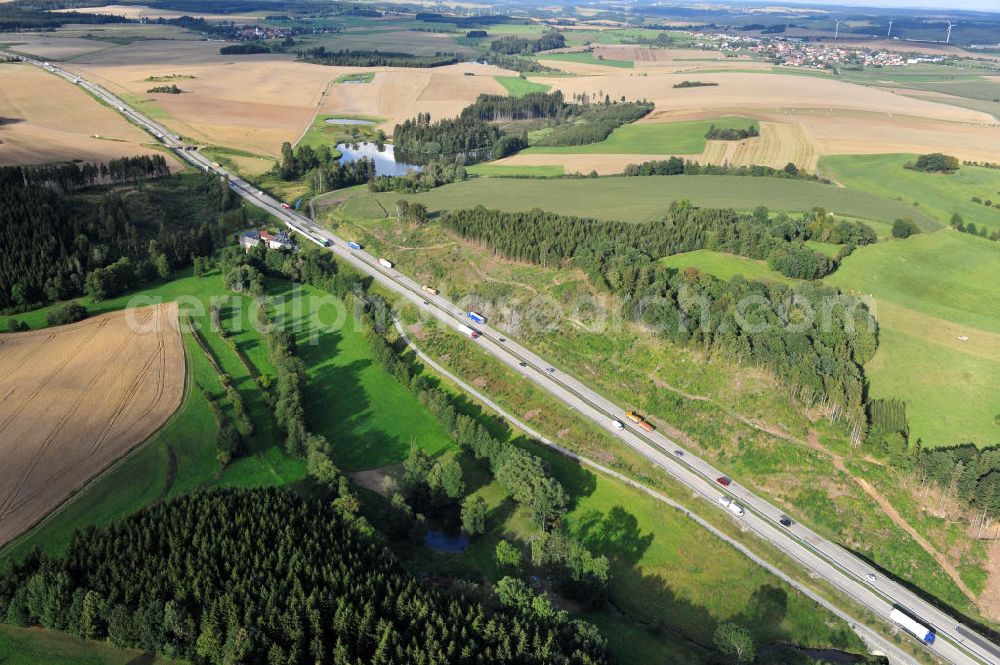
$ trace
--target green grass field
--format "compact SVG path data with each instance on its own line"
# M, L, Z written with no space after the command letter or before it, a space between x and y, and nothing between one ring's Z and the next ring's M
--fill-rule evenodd
M820 162L820 171L849 188L912 204L918 201L920 210L947 224L953 213L958 212L967 224L974 223L978 227L986 226L991 232L1000 229L1000 209L973 202L972 197L977 196L984 200L1000 201L1000 170L980 167L961 167L957 173L951 175L926 173L904 168L905 163L916 159L916 155L888 154L884 155L840 155L823 157Z
M631 123L618 128L606 139L598 143L575 146L541 146L529 148L521 152L528 154L626 154L649 155L689 154L700 154L705 149L706 141L705 136L712 124L722 128L745 128L752 125L758 127L757 121L733 116L725 116L717 119L663 123Z
M374 79L375 72L363 72L361 73L345 74L337 78L334 82L339 84L341 83L358 84L369 83Z
M556 177L564 175L566 169L561 165L522 166L486 164L469 165L466 169L467 174L491 177Z
M249 321L252 309L249 299L227 294L218 273L201 278L187 276L89 308L93 314L125 308L134 297L169 300L184 296L182 310L191 312L212 352L243 397L257 432L248 442L248 452L222 470L215 459L215 438L218 427L198 385L219 399L224 393L217 374L189 333L183 334L193 386L180 409L161 431L86 488L35 529L0 551L0 560L19 557L35 546L56 554L64 550L73 531L83 525L107 524L160 497L174 497L199 487L225 485L248 486L289 485L305 479L305 462L284 452L282 437L254 381L237 357L209 327L208 304L213 299L228 298L222 312L232 314L233 337L259 373L274 375L262 338ZM402 461L412 441L435 454L448 444L449 438L420 404L371 360L370 349L352 315L337 323L338 301L307 286L291 289L286 282L268 281L268 291L273 303L272 309L295 333L308 374L306 396L310 425L334 443L337 464L348 471L358 467L359 460L375 455L380 465ZM44 309L22 319L44 328Z
M970 441L982 446L1000 442L1000 428L994 418L1000 414L1000 306L992 290L1000 274L1000 248L997 243L952 231L941 231L898 241L881 242L858 250L844 261L838 270L824 280L843 289L874 296L880 331L880 350L866 368L875 397L896 396L907 400L912 436L922 439L925 445L938 446Z
M333 149L337 143L349 141L356 135L361 140L370 140L374 135L374 125L384 121L384 119L379 117L338 114L321 114L316 116L312 124L296 145L297 146L309 145L316 147L326 145ZM356 125L330 124L325 121L333 118L369 121L372 125Z
M806 245L816 251L831 257L835 257L842 249L841 245L830 243L810 240L806 242Z
M824 280L828 283L859 293L871 293L876 299L885 300L929 316L973 328L1000 334L1000 306L994 292L1000 269L1000 244L949 230L919 235L900 241L881 242L860 248L844 260L839 269Z
M851 543L874 561L967 613L975 611L936 563L844 474L831 474L829 459L800 444L781 440L732 417L734 411L766 427L775 426L804 442L815 432L822 444L848 457L853 449L841 424L814 418L788 395L781 382L749 365L730 362L717 355L707 364L697 351L667 343L635 327L607 325L607 313L583 310L563 319L555 332L518 331L518 340L615 400L636 407L673 426L693 440L692 450L777 502L789 514L839 542ZM473 293L489 302L526 302L537 296L568 303L600 298L583 273L570 267L549 268L512 261L497 261L487 247L458 241L437 223L401 227L393 218L362 220L344 219L331 210L330 221L365 241L372 254L393 256L402 271L441 288L455 302ZM636 467L626 448L600 432L588 438L572 414L504 370L493 368L489 359L452 334L419 338L419 345L468 381L485 380L488 395L513 413L532 414L532 426L559 439L562 444L631 474ZM686 662L681 655L671 659L651 653L643 662ZM944 552L952 541L927 536ZM984 558L971 562L971 568L984 565Z
M880 329L880 348L875 357L865 368L873 397L900 397L906 400L911 437L920 439L926 448L972 442L982 447L1000 443L1000 428L994 420L1000 413L1000 358L975 355L925 339L915 330L887 321Z
M23 628L0 624L0 662L5 665L171 665L180 662L130 649L118 649L105 642L89 641L67 634L39 628Z
M769 268L766 261L750 259L736 255L708 250L696 250L662 258L660 263L669 267L682 270L686 268L693 267L704 273L726 280L735 275L741 275L749 280L765 280L792 284L797 281Z
M849 649L858 648L853 638L840 633L844 625L829 620L817 607L672 508L617 481L594 473L552 450L515 440L543 458L571 496L573 506L566 519L568 530L595 552L606 555L612 563L611 599L623 614L605 611L588 613L584 616L601 626L623 663L680 662L696 664L706 662L706 650L718 621L733 620L755 626L755 637L760 644L781 640L815 646L834 644ZM462 466L480 493L491 509L488 532L461 554L433 554L422 548L409 548L407 558L414 569L474 579L484 576L493 582L502 575L491 558L498 539L505 538L526 549L537 532L527 508L517 508L488 476L481 463L466 459ZM497 385L517 390L515 378L499 376L482 365L492 363L457 337L434 326L424 348L433 348L435 355L447 355L449 365L465 368ZM754 616L759 598L767 592L783 599L784 611L765 617ZM640 625L661 621L668 627L658 636ZM549 425L558 428L563 408L546 409L547 417L558 419ZM575 437L579 422L566 431L566 443ZM711 551L710 558L694 554Z
M509 210L526 210L537 207L563 214L630 221L645 221L659 218L674 200L686 198L699 206L750 210L762 204L773 210L807 211L816 206L851 217L889 221L909 213L923 214L906 205L871 194L812 182L772 178L757 178L733 176L650 176L550 180L481 178L448 185L409 198L424 203L431 212L479 206ZM399 197L394 193L357 195L346 203L343 210L346 217L380 218ZM935 225L933 218L922 216L923 224Z
M551 87L550 85L538 83L516 76L495 76L494 78L504 87L511 96L518 97L534 92L547 92Z
M543 62L548 61L557 61L572 62L601 65L609 67L628 68L634 68L634 62L630 60L602 59L597 58L590 52L575 52L573 53L564 53L540 55L537 59Z

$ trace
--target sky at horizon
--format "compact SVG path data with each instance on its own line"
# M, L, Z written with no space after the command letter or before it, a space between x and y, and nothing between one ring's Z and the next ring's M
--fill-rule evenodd
M913 9L929 9L942 11L953 10L964 10L987 11L1000 13L1000 0L957 0L953 1L935 0L864 0L850 3L836 0L779 0L770 4L808 5L823 6L888 8Z

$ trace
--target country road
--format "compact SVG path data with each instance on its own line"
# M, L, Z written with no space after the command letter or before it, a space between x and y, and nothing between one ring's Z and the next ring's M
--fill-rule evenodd
M800 524L781 525L782 511L734 481L726 487L716 481L725 474L657 431L647 432L622 417L627 406L617 405L489 325L475 325L480 337L468 340L584 417L598 424L693 493L715 504L723 496L738 502L744 510L741 520L745 529L765 541L891 625L890 611L900 607L933 631L935 638L929 645L918 641L935 659L955 665L1000 664L1000 648L912 590L880 574L871 581L873 569L866 561ZM378 283L459 334L459 326L471 325L466 313L444 297L423 292L420 284L394 269L381 266L377 257L348 247L347 242L293 210L193 150L185 150L180 137L141 114L110 93L75 74L19 54L14 55L77 84L149 132L182 159L204 171L228 177L232 190L310 241L335 253L341 261L374 278ZM887 654L900 663L915 662L897 650ZM622 420L626 428L618 430L611 421Z

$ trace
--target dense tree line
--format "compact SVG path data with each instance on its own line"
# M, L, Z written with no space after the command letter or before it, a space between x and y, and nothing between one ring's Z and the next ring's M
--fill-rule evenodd
M257 665L391 663L558 663L587 665L608 662L607 646L595 628L582 622L511 609L489 614L482 605L425 588L403 570L374 528L326 501L302 499L292 492L273 489L223 489L196 493L137 511L114 525L77 531L62 559L33 555L11 566L0 578L0 611L7 621L20 625L40 625L94 639L108 639L113 646L135 648L201 663Z
M463 60L461 54L456 53L440 52L433 55L422 56L401 52L344 49L337 51L327 51L325 47L322 46L298 52L299 59L307 62L332 66L348 66L371 67L385 66L390 67L419 67L428 68L456 64Z
M271 49L267 45L256 42L247 42L238 44L228 45L220 48L219 53L222 55L242 55L270 53Z
M180 94L183 92L175 83L170 85L160 86L156 86L147 90L147 94Z
M641 118L653 109L653 104L644 102L612 102L608 97L603 104L567 104L561 92L549 93L535 92L519 97L500 95L480 95L475 102L464 109L457 118L432 122L430 113L423 113L396 126L393 135L397 153L403 161L422 164L435 159L453 159L461 155L468 162L502 158L528 146L526 133L516 134L505 131L493 123L547 118L556 126L537 144L542 145L579 145L603 140L617 127Z
M816 175L799 169L795 164L790 162L781 169L761 165L739 166L708 164L702 165L695 161L682 159L675 156L664 160L652 160L636 164L628 164L622 174L626 176L648 176L655 175L660 176L683 175L727 175L757 177L772 177L827 182Z
M451 161L461 156L467 164L488 159L497 159L513 153L527 145L526 137L515 137L507 135L498 126L467 115L432 122L430 113L420 113L416 118L407 120L395 126L393 133L395 153L400 160L407 163L422 164L442 160Z
M552 68L543 65L538 61L530 58L493 52L487 52L481 56L480 61L486 64L491 64L502 68L524 73L536 72L557 71Z
M847 243L874 240L874 233L866 226L834 221L821 210L796 220L784 215L772 220L764 207L749 215L730 210L696 209L685 202L674 203L663 220L637 224L566 217L541 211L503 212L481 208L446 213L441 220L444 226L467 238L484 243L506 257L554 266L571 258L596 285L624 297L630 313L673 341L725 353L737 359L763 365L785 379L806 403L825 401L857 423L864 423L864 385L861 367L876 350L875 320L862 304L818 283L804 282L793 286L711 278L692 270L680 272L660 265L659 257L706 247L756 258L776 258L776 267L808 277L818 276L830 260L801 244L808 238L846 239ZM792 313L800 308L812 310L816 316L802 318ZM755 302L747 311L736 310L740 303Z
M505 121L524 120L544 118L555 118L565 114L570 106L565 101L561 90L552 93L540 92L532 92L518 97L506 95L481 94L474 103L464 108L459 117L486 121Z
M284 181L298 180L305 177L310 185L310 189L316 194L368 182L375 177L375 164L373 160L364 158L350 162L342 161L340 155L335 153L327 144L316 148L307 144L295 148L288 142L284 142L281 147L281 160L274 168L274 174Z
M557 31L549 31L536 38L524 37L519 37L515 35L506 35L490 43L490 51L507 55L528 55L543 51L565 47L566 43L565 36Z
M313 195L355 185L367 183L370 190L375 192L394 191L413 193L426 191L442 185L463 180L467 177L462 156L450 163L430 161L419 170L414 170L403 176L378 176L374 160L366 158L345 162L327 146L317 148L307 145L294 148L287 142L282 145L282 159L274 168L275 175L286 181L305 179Z
M614 102L607 97L603 104L578 105L580 109L574 114L573 123L558 125L534 143L540 146L561 146L584 145L604 141L617 127L634 122L652 111L655 105L650 102Z
M8 4L0 4L0 31L9 32L15 32L39 30L51 30L70 23L75 24L109 24L124 23L128 21L124 15L108 15L83 12L61 13L47 11L42 2L33 2L31 6L13 2Z
M368 182L369 190L375 192L394 191L410 193L423 192L450 183L464 181L467 177L463 159L460 157L450 164L436 161L429 162L418 171L412 170L404 176L377 176Z
M796 218L783 213L772 219L768 210L762 206L750 214L720 209L697 209L684 202L675 202L662 220L643 223L604 221L566 216L536 210L510 213L481 208L446 213L442 219L444 225L463 236L488 243L496 251L510 258L551 265L587 252L603 251L605 247L634 248L658 257L700 249L711 249L767 261L777 250L796 257L807 265L782 267L783 273L791 277L813 279L825 276L835 265L837 261L810 249L803 244L809 239L844 244L847 254L854 246L876 242L876 234L865 224L836 220L820 208Z
M515 502L531 511L532 517L543 533L532 542L532 561L552 574L559 583L559 593L597 607L603 606L611 569L606 557L593 555L587 548L567 535L563 519L569 505L569 497L559 481L552 476L544 460L506 440L496 438L476 419L457 410L447 392L428 381L422 374L415 372L379 330L380 317L387 313L387 305L377 296L369 296L364 321L373 355L385 371L410 390L446 429L461 449L488 463L491 473L498 483ZM437 465L422 451L413 448L404 465L409 486L418 485L431 493L441 492L454 499L460 498L460 467L452 472L450 482L442 465ZM472 499L462 504L462 523L473 537L485 530L485 505ZM405 519L389 518L399 532L407 532L413 518L404 497L394 498L395 513ZM433 502L433 496L416 497L421 508Z
M697 87L714 87L720 85L716 82L708 82L693 80L685 80L672 86L679 89Z
M514 17L503 14L491 14L468 16L447 15L434 12L417 12L415 16L416 20L426 22L454 24L458 28L470 28L501 24L510 24L529 25L533 23L531 19L519 17Z
M721 128L712 124L704 137L711 140L736 141L759 136L759 132L756 126L750 124L746 129L728 128Z
M117 158L101 163L82 163L70 162L66 163L19 167L3 167L3 173L0 177L10 176L15 171L19 171L21 180L29 184L56 188L64 193L98 185L119 184L127 183L136 184L145 180L169 175L170 171L164 156L158 154Z
M246 224L244 215L225 184L216 177L199 174L176 175L127 191L101 191L58 195L59 182L68 187L77 183L76 176L66 179L64 174L79 172L65 169L37 170L39 183L25 177L33 171L16 168L1 168L0 173L0 309L21 311L87 293L99 299L110 297L139 282L168 275L175 269L190 264L193 256L205 256L226 242L231 231Z

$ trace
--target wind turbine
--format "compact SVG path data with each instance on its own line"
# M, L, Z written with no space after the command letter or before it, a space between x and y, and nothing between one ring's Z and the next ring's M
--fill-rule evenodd
M953 27L958 24L954 24L949 21L948 22L948 26L946 38L946 44L949 43L950 39L950 35Z
M835 40L838 39L839 35L839 25L845 21L840 20L836 20L835 33Z
M890 19L887 33L886 38L889 38L891 35L891 31L893 23L893 19Z

